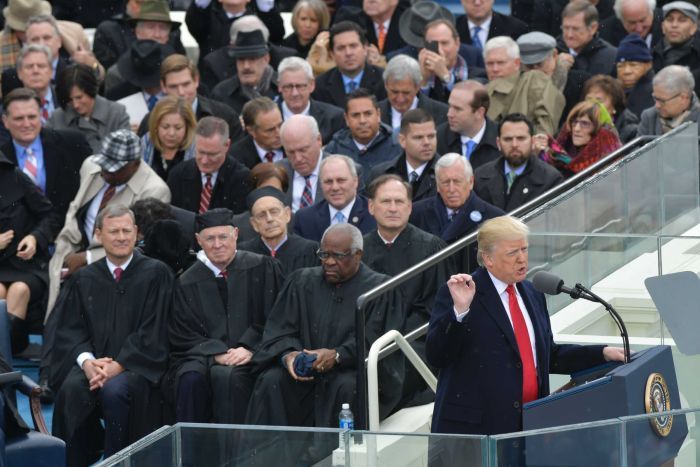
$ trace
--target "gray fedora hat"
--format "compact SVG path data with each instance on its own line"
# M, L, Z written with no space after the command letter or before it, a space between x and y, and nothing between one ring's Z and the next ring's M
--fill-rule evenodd
M453 25L455 22L454 15L446 8L430 0L422 0L415 3L401 15L399 22L399 30L401 38L408 44L417 48L421 48L425 47L424 33L426 25L435 20L442 19L450 21Z

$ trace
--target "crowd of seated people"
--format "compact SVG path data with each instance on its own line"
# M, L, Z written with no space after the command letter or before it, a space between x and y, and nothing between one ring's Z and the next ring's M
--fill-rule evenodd
M42 333L40 383L44 400L55 401L53 433L66 441L68 465L89 465L102 455L109 456L163 424L180 421L333 427L342 402L355 402L354 302L359 295L475 230L487 219L509 213L641 135L658 136L700 117L700 34L697 30L698 6L687 1L623 0L512 0L512 16L494 11L493 0L463 0L464 15L456 15L434 1L121 0L117 1L2 0L4 28L0 33L2 108L0 143L0 298L7 301L14 355L26 351L28 333ZM366 321L368 342L392 328L406 333L428 321L435 292L449 274L475 268L474 250L467 249L371 304ZM382 416L426 399L425 384L397 355L380 364ZM180 22L171 19L171 8L186 10L184 23L198 44L198 55L182 46ZM292 30L285 31L281 13L290 11ZM424 355L424 343L418 340L414 348ZM96 28L91 42L85 28Z

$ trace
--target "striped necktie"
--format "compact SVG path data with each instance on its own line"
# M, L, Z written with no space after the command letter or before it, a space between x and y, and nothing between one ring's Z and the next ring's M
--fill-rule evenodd
M37 160L35 154L31 148L25 148L25 155L23 171L34 183L38 185L38 173Z
M42 123L46 123L49 119L50 115L49 116L48 105L48 100L42 97L41 100L42 105L41 112Z
M312 192L311 180L310 179L311 175L308 175L304 177L305 179L305 184L303 192L301 198L299 207L300 209L306 207L310 206L314 203Z
M479 33L480 33L482 29L480 26L476 26L473 28L472 37L472 45L477 48L479 49L483 49L483 45L479 37Z
M266 161L270 163L274 161L274 159L275 153L272 151L268 151L264 156L266 160Z
M513 184L517 177L517 174L512 170L506 174L507 188L507 194L509 194L511 190Z
M208 210L211 198L212 192L212 184L211 182L212 178L212 174L206 174L206 181L201 191L199 207L199 214L206 212Z

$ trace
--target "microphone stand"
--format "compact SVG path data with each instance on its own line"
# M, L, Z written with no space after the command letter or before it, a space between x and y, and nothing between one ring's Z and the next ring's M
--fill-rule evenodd
M610 314L620 331L623 342L624 353L625 359L625 363L629 363L631 360L631 356L629 339L626 327L621 317L615 309L607 302L579 283L577 283L570 294L574 298L582 297L591 301L597 302L603 305ZM578 292L575 297L574 295L574 290Z

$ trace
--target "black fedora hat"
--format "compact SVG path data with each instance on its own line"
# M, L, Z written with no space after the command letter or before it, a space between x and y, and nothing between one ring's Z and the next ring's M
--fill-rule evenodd
M151 40L138 40L131 44L130 49L121 56L117 63L118 70L123 78L130 83L141 88L157 87L160 83L160 66L164 59L175 53L174 49L168 44L164 45Z
M230 53L231 56L235 58L252 58L261 57L268 53L269 49L262 33L260 30L255 30L247 32L242 31L238 33L235 43Z
M424 34L425 27L432 21L440 19L445 19L454 24L455 22L453 14L447 9L430 0L422 0L412 4L401 16L399 22L399 30L401 38L408 44L417 48L421 48L425 47Z

